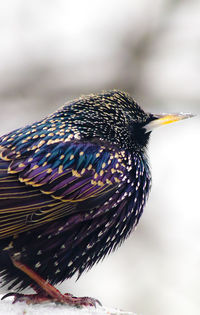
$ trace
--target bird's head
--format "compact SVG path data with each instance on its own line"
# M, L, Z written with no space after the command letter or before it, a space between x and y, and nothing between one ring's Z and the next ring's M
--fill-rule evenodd
M156 127L168 124L180 120L192 117L192 114L167 114L155 115L150 113L146 113L127 93L117 90L113 90L109 91L105 91L101 93L82 97L74 102L70 102L69 106L65 106L62 110L70 113L70 116L65 113L68 123L73 116L77 118L72 120L73 124L81 134L81 138L90 141L101 141L104 143L109 143L125 149L134 150L143 150L147 145L151 131Z

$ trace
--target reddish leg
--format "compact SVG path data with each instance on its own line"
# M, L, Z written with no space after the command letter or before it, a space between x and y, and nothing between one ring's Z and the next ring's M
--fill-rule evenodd
M37 294L30 294L10 293L6 294L2 299L3 299L9 296L14 296L14 300L13 303L25 301L28 304L33 304L49 302L53 302L57 303L66 304L78 307L85 306L96 306L97 303L101 305L99 301L95 299L87 297L81 297L79 298L67 293L63 294L53 286L47 281L42 278L34 271L24 264L20 262L12 257L12 261L15 267L19 269L29 276L29 277L35 281L41 290L38 290L33 287Z

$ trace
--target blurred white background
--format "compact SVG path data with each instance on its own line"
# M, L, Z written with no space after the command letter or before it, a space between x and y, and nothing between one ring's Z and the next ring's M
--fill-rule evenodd
M156 0L152 1L144 0L103 0L99 1L85 0L52 0L44 1L8 0L0 2L0 109L1 117L0 130L1 134L47 115L68 100L79 95L114 88L126 90L140 103L145 110L157 113L187 111L200 114L200 0ZM73 279L65 282L58 288L79 295L86 295L96 297L105 305L115 307L145 315L200 315L200 206L199 202L200 154L200 121L198 117L162 128L153 132L149 149L149 155L152 167L153 185L149 200L138 228L120 249L95 267L77 282Z

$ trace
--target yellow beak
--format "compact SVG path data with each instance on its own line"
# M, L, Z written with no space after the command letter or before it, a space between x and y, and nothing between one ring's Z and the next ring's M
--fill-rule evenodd
M172 123L178 121L189 118L196 116L190 113L180 113L178 114L167 114L153 115L154 117L155 118L146 125L145 126L146 132L149 132L158 127Z

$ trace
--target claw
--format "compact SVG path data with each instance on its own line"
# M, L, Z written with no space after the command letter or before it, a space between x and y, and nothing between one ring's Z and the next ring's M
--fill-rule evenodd
M13 296L19 294L17 293L11 292L6 294L0 299L2 300L6 299L8 297Z
M101 306L102 306L101 302L98 300L93 298L87 297L75 297L72 295L70 295L71 300L70 303L72 305L74 305L78 307L85 306L89 306L96 307L97 303L98 304ZM65 296L69 295L67 294L67 293L63 295Z
M23 294L12 292L3 296L1 299L2 300L8 297L13 296L14 298L13 302L11 303L15 304L17 302L26 302L26 304L35 304L49 302L50 298L49 297L45 295L33 294Z

